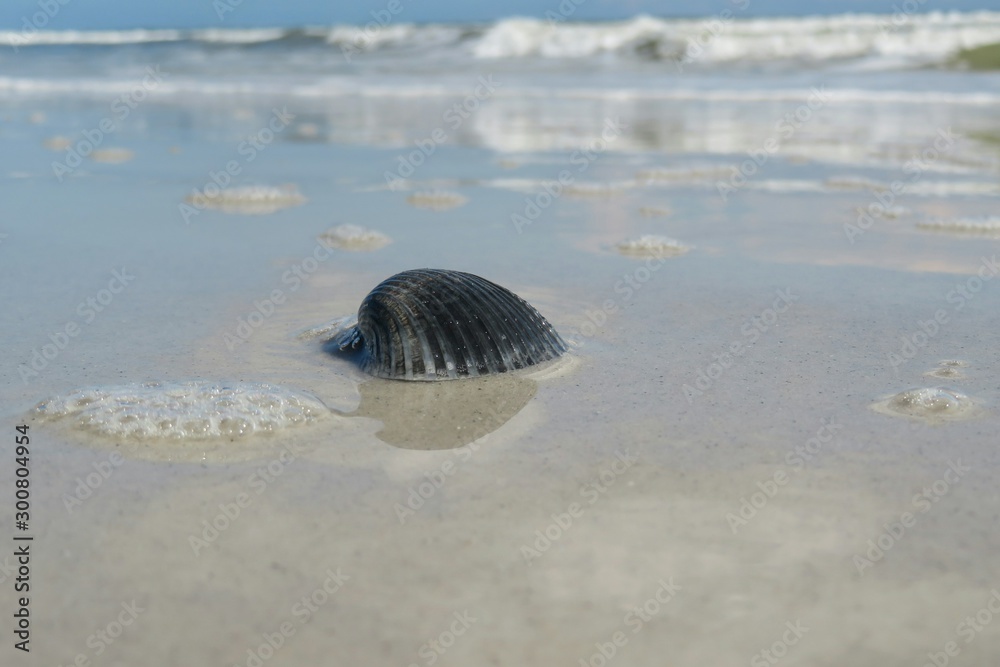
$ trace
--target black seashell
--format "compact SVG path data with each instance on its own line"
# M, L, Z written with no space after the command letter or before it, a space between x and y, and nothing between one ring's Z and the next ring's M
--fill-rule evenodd
M454 379L506 372L554 359L566 351L566 344L545 318L532 306L509 290L475 275L456 271L433 269L419 269L401 272L385 280L368 294L359 308L357 325L339 340L341 349L362 347L361 368L370 374L383 378L406 380L431 380Z

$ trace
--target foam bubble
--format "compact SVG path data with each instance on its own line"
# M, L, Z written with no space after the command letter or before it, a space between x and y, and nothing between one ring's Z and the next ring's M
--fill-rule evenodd
M941 360L937 368L923 374L926 376L935 377L946 379L963 379L965 376L960 369L968 365L966 362L958 360Z
M195 440L244 437L305 424L326 416L330 410L320 401L311 395L264 383L219 383L196 381L180 383L142 383L81 389L40 403L34 411L43 418L57 420L72 420L73 427L109 438Z
M320 126L316 123L304 122L294 126L290 135L291 139L296 141L311 142L320 142L325 141L325 137Z
M879 206L859 207L855 207L855 213L869 215L880 218L889 219L897 219L910 214L910 210L901 206L895 206L885 207L878 205Z
M663 217L668 216L672 213L671 209L664 207L642 206L638 211L641 216L646 217Z
M336 338L341 338L353 331L357 324L357 316L353 314L335 318L325 323L308 328L299 332L297 337L302 340L307 340L321 338L324 340L330 340Z
M1000 235L1000 217L982 217L980 218L964 218L918 221L916 225L918 229L927 231L973 235Z
M943 366L924 373L925 376L946 379L963 379L965 376L958 368Z
M887 190L887 185L862 176L848 175L842 176L835 176L828 178L824 181L824 185L828 188L838 190L881 192Z
M647 184L656 183L689 184L713 182L719 179L727 179L732 175L734 168L730 166L704 165L696 165L687 167L671 168L655 168L643 170L636 173L636 179Z
M203 191L198 191L187 197L185 201L197 207L215 209L229 213L252 214L269 214L281 209L300 205L306 201L295 185L285 184L277 187L255 185L251 186L241 186L215 191L211 194Z
M629 181L621 182L576 182L565 185L563 190L567 195L581 197L608 197L617 195L634 186L634 182Z
M623 241L616 245L616 250L625 255L641 257L673 257L682 255L688 252L691 247L676 240L668 237L657 235L644 235L639 237Z
M467 198L459 194L445 191L428 191L426 192L418 192L409 196L406 201L413 206L438 211L446 210L458 207L463 205L468 201Z
M46 149L54 151L61 151L71 146L72 142L69 138L62 136L55 136L47 138L43 141L43 145Z
M391 243L391 238L380 232L351 224L344 224L328 230L319 236L319 240L326 245L350 251L370 251L378 249Z
M976 410L976 404L970 397L955 390L943 388L916 388L907 390L884 399L873 404L873 409L884 414L913 418L931 423L964 419L974 415Z
M128 149L110 148L106 149L97 149L92 152L89 157L96 162L115 164L130 161L134 156L134 152Z

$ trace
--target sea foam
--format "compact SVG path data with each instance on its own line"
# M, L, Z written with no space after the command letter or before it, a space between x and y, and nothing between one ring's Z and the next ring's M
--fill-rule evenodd
M48 399L35 407L35 413L44 419L67 421L75 428L109 438L194 440L218 438L233 438L273 432L316 421L330 412L320 400L308 394L265 383L238 382L228 383L193 381L177 383L154 382L86 388Z

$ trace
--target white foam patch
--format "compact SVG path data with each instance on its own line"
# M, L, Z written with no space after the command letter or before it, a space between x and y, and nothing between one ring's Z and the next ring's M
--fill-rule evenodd
M879 203L875 204L870 204L867 208L863 207L855 207L855 213L859 214L866 214L875 217L887 219L897 219L906 216L910 214L910 210L901 206L893 206L885 207Z
M691 247L676 240L665 236L655 235L644 235L639 237L620 242L615 246L619 252L626 255L644 257L670 257L682 255L688 252Z
M714 182L720 179L728 179L736 170L734 166L726 165L702 165L678 168L655 168L643 170L636 173L636 179L645 184L654 183L697 183Z
M671 208L665 207L643 206L645 207L640 207L638 211L641 216L646 217L663 217L668 216L672 213Z
M242 382L222 383L196 381L180 383L138 383L81 389L40 403L34 411L45 419L72 420L74 427L110 438L195 440L242 437L273 432L315 421L329 415L329 410L320 400L310 395L271 384Z
M968 396L955 390L935 387L910 389L880 400L872 405L873 409L886 415L907 417L920 420L931 424L974 417L977 413L975 401Z
M128 149L116 148L110 148L106 149L98 149L93 151L89 157L96 162L115 164L126 162L131 160L134 156L134 152Z
M548 58L584 58L604 54L709 63L780 60L821 62L852 58L863 59L868 69L895 68L946 61L961 50L995 43L1000 25L1000 15L994 12L954 13L913 14L900 23L895 16L863 14L785 18L740 18L724 25L724 30L711 30L712 21L702 19L661 19L642 15L625 21L597 23L557 22L528 18L509 18L493 23L473 45L474 57L487 59L537 57ZM714 33L711 39L704 39L707 32Z
M880 192L887 190L888 188L885 184L872 180L862 176L847 175L830 177L824 181L824 185L829 188L835 190L865 191Z
M320 338L326 340L343 337L354 329L357 324L357 315L353 314L335 318L322 324L302 330L296 336L301 340L308 340Z
M409 196L406 201L413 206L438 211L446 210L458 207L463 205L469 200L460 194L443 191L430 191L428 192L418 192Z
M326 245L350 251L370 251L378 249L391 243L391 238L378 231L351 224L344 224L328 230L319 236L319 240Z
M61 151L71 146L72 142L69 138L62 136L53 136L44 140L43 145L46 149L54 151Z
M568 195L580 197L608 197L617 195L635 186L635 181L618 181L616 182L576 182L568 184L564 187L563 191Z
M288 184L276 187L255 185L230 188L211 192L198 191L187 197L185 201L199 208L210 208L229 213L252 214L268 214L284 208L300 205L306 201L296 186Z
M1000 217L984 217L980 218L961 218L920 221L916 223L918 229L929 231L960 234L979 235L1000 235Z

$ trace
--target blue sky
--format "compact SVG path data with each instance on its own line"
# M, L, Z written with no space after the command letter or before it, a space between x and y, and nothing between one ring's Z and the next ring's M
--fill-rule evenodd
M143 27L158 28L287 26L344 23L362 24L372 20L372 12L386 9L392 0L343 0L331 2L312 0L213 0L234 6L220 21L212 0L179 0L138 2L126 0L0 0L0 29L20 29L24 21L48 8L47 29L117 29ZM547 10L557 10L561 0L508 0L502 3L484 0L396 0L401 9L393 20L401 22L483 22L510 15L543 16ZM583 0L572 17L576 20L616 19L643 13L665 16L699 16L715 14L734 5L734 0ZM893 13L893 6L903 6L903 0L749 0L749 7L737 14L749 16L820 14L847 12ZM922 11L945 10L1000 9L1000 0L904 0L919 5ZM737 0L742 6L747 0Z

